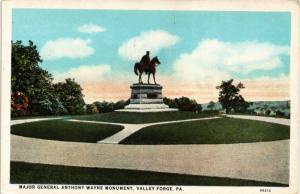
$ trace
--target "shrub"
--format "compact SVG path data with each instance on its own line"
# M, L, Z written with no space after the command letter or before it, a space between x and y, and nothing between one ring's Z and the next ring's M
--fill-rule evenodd
M171 108L177 108L181 111L185 111L200 112L202 110L202 106L199 104L194 100L190 99L187 97L183 97L179 98L171 99L165 97L164 99L163 97L163 102Z
M94 104L87 104L86 109L86 113L89 114L94 114L99 113L99 112L96 105Z
M111 102L105 102L107 101L99 102L98 101L93 103L95 104L97 108L99 113L112 112L114 109L114 104Z
M285 116L285 113L279 110L276 111L276 116Z
M46 100L38 101L33 101L32 104L32 113L35 115L51 115L53 111L52 106L52 102L48 99L44 99Z
M113 104L113 109L116 110L120 109L124 109L126 105L127 105L131 102L130 101L129 99L125 101L123 100L117 101L117 102Z

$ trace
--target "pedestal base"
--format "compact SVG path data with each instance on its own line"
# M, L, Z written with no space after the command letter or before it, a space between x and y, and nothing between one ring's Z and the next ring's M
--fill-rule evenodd
M116 111L121 112L159 112L174 111L178 111L178 109L174 108L170 108L166 105L161 103L159 104L130 104L123 109L116 110Z
M160 85L148 84L134 84L130 86L131 90L130 104L123 109L117 110L115 111L124 112L155 112L174 111L178 111L178 109L173 108L169 108L168 106L163 103L162 92L162 86Z

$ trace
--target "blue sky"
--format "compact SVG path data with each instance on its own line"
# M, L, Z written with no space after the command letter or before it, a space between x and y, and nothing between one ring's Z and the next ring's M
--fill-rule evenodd
M37 46L44 60L42 66L56 77L72 75L76 76L80 72L90 67L99 67L103 72L95 77L102 76L99 80L117 75L131 75L126 79L135 79L129 81L136 82L135 77L131 77L133 64L147 49L153 54L157 55L162 63L159 67L160 75L178 80L177 75L181 74L191 81L206 82L213 74L222 79L229 77L244 80L266 78L275 79L289 76L290 19L290 13L284 12L248 12L192 11L142 11L88 10L13 9L13 22L12 37L14 41L21 40L25 42L32 40ZM96 32L84 32L79 28L95 28ZM53 44L61 46L61 50L53 48ZM75 45L83 48L68 48ZM136 43L143 46L133 47ZM83 78L77 78L84 82ZM149 47L144 49L143 45ZM207 68L210 71L204 72ZM114 75L109 74L114 71ZM60 53L53 56L56 52ZM195 71L200 73L196 75Z

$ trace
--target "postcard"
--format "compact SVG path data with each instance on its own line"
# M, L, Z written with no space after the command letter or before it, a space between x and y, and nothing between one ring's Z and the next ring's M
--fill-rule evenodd
M1 193L199 193L274 193L287 194L298 193L298 142L300 85L299 72L299 5L296 1L276 0L231 1L227 0L202 1L190 0L176 1L166 0L92 1L42 0L7 0L2 3L1 125Z

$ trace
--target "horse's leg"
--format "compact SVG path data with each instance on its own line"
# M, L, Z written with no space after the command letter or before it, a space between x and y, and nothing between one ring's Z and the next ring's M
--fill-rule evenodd
M139 70L138 74L139 72L139 84L141 84L142 80L141 82L142 78L141 80L142 73L142 69L141 68L143 67L140 67Z
M141 78L142 74L140 72L139 77L139 84L142 84L142 79Z
M143 83L142 78L143 70L141 70L140 73L140 81L142 85Z
M150 84L149 81L150 77L150 73L148 73L148 84Z
M139 85L140 83L140 81L141 77L139 73L138 80Z
M155 73L153 73L153 77L155 85L157 84L155 78Z

